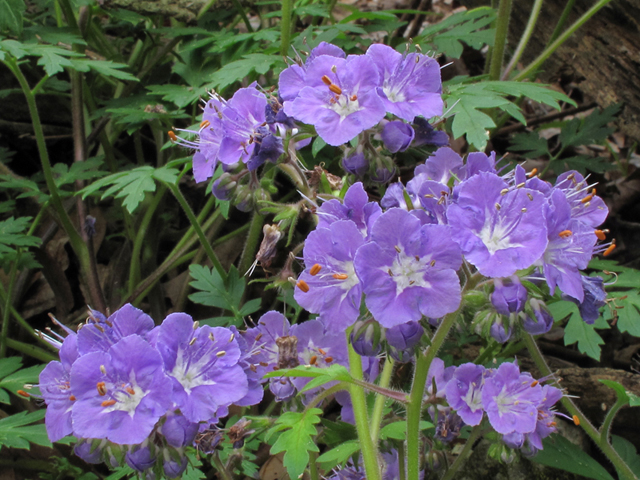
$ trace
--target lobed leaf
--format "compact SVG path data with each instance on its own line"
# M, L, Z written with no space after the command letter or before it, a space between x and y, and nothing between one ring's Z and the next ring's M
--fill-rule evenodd
M283 463L288 472L290 478L296 479L302 475L309 462L309 451L318 452L319 448L314 441L314 436L318 434L315 425L319 423L323 410L316 408L312 408L301 412L284 412L276 421L276 425L269 431L272 433L278 431L282 432L270 450L272 456L284 451Z
M11 448L30 449L29 443L33 443L43 446L51 447L52 445L48 438L47 432L44 424L31 425L35 422L41 421L45 415L45 410L38 410L30 413L23 412L4 418L0 420L0 446L5 446Z

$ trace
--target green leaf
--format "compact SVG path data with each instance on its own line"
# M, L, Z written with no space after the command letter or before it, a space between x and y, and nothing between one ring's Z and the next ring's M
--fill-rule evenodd
M530 159L546 155L550 155L548 148L548 144L546 139L540 137L538 132L529 132L527 133L520 133L514 136L511 141L511 145L508 150L512 151L523 152L522 157Z
M102 75L115 78L120 80L131 81L139 81L137 77L128 72L122 70L130 67L126 64L118 63L108 60L100 60L82 59L80 60L72 60L71 62L73 67L79 71L85 72L90 69Z
M269 55L254 53L245 55L242 59L231 62L216 71L213 75L213 81L208 86L208 88L223 89L230 85L243 79L254 72L258 74L265 74L273 69L276 74L286 66L282 58L276 55Z
M190 300L203 305L210 306L232 311L236 307L233 296L227 289L225 282L216 269L206 267L199 265L191 265L189 269L190 275L195 281L190 282L190 286L199 291L188 296Z
M596 461L581 449L562 436L557 434L553 434L543 440L544 447L531 461L569 472L589 478L597 480L614 480L612 476Z
M312 145L312 154L315 159L317 155L326 145L327 145L325 141L319 136L317 136Z
M617 382L610 380L603 379L599 379L600 382L607 386L615 391L619 401L625 402L627 405L629 402L629 397L626 390L625 390L624 386Z
M63 71L65 67L74 67L73 63L70 57L81 57L82 54L51 45L28 45L28 53L31 55L40 57L37 62L37 64L42 66L47 74L47 75L52 76Z
M244 317L256 312L261 308L261 304L262 302L261 298L256 298L258 299L253 299L247 302L240 308L239 313L240 317Z
M637 477L640 478L640 455L638 455L636 448L632 443L625 439L612 434L611 439L612 446ZM618 474L619 478L623 478L622 474Z
M94 178L106 175L109 172L97 170L103 164L103 157L93 157L81 162L73 162L70 167L63 163L57 163L53 165L52 170L57 176L55 179L56 186L60 187L74 183L77 180L90 180Z
M603 277L607 283L612 282L611 288L638 288L640 285L640 270L626 267L618 265L615 261L598 258L594 258L589 264L590 269L612 272L616 272L616 275L612 275L608 278ZM603 273L602 275L607 275Z
M163 100L176 104L178 108L184 108L197 102L206 94L207 88L204 86L200 88L196 88L189 86L168 84L166 85L151 85L146 88L155 94L162 96Z
M631 290L624 292L614 292L608 295L610 299L615 299L614 305L618 307L616 310L618 316L617 327L622 332L627 332L633 336L640 337L640 293L636 290Z
M332 421L323 418L321 422L323 426L322 440L328 447L332 447L340 445L349 440L357 440L357 433L354 425L341 421Z
M17 390L24 389L24 384L37 384L40 374L45 367L45 365L36 365L34 366L20 370L12 374L5 377L0 380L0 388L5 389L17 395Z
M44 424L30 425L36 422L40 421L44 418L45 410L38 410L30 413L23 412L10 416L0 420L0 446L5 446L11 448L29 449L29 442L44 446L51 447L52 445L48 438Z
M25 2L22 0L0 0L0 32L7 30L17 36L21 35L23 24L23 17L25 10Z
M615 117L619 112L622 104L615 104L601 111L597 108L588 116L582 119L573 119L565 123L558 138L564 149L570 146L585 145L603 141L616 129L612 127L607 127L608 123L615 121Z
M21 217L17 218L11 217L8 219L0 222L0 258L6 255L17 254L16 248L21 247L37 247L42 243L40 238L23 233L30 226L31 217Z
M595 330L595 325L590 325L583 321L580 315L577 307L573 302L565 301L560 301L548 305L548 306L556 322L570 315L569 320L565 328L564 344L569 345L578 342L578 349L581 353L586 354L590 357L599 360L601 352L600 345L604 344L604 340L601 337Z
M404 440L406 439L406 422L398 421L385 425L380 431L380 439L383 440L389 439ZM436 427L432 423L425 421L420 421L419 425L419 429L422 430L430 429Z
M343 443L319 456L315 461L323 465L323 469L329 470L340 464L345 462L353 455L361 449L360 442L356 440L352 440Z
M22 361L20 357L9 357L0 359L0 378L3 378L11 374L19 369L22 365Z
M311 408L301 413L297 412L285 412L277 419L274 427L269 431L269 435L274 432L279 431L283 431L273 446L270 453L274 455L284 451L283 463L288 472L290 478L297 479L304 471L309 462L309 451L318 452L319 450L313 438L318 433L315 425L319 423L323 410L316 408Z

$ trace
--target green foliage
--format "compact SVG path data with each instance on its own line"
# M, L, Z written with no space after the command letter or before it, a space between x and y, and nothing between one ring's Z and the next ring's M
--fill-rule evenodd
M231 267L225 279L218 271L201 265L191 265L189 269L190 276L195 280L189 284L198 292L189 295L189 300L199 304L223 309L232 313L232 316L225 316L203 321L200 323L221 326L233 324L238 326L242 325L244 317L257 311L262 303L260 299L253 299L241 305L245 287L245 279L239 276L239 272L235 266Z
M16 395L18 390L23 390L25 384L32 384L37 383L40 372L44 369L44 365L38 365L20 370L22 363L21 357L7 357L0 360L0 403L10 404L10 397L8 391Z
M612 435L611 440L612 445L617 452L638 478L640 478L640 455L638 455L636 448L632 443L625 439L616 435ZM618 476L622 479L622 474Z
M406 437L406 422L402 421L398 421L385 425L380 431L380 439L383 440L390 439L399 440L403 441ZM435 425L430 422L424 421L420 421L419 426L419 430L425 430L435 428Z
M150 166L142 166L129 171L121 172L110 175L99 180L86 187L80 192L83 199L101 189L110 186L102 195L101 199L111 196L118 198L123 198L123 204L131 214L133 214L145 197L146 193L156 191L156 180L173 184L177 182L179 173L177 169L166 166L157 169Z
M5 446L9 448L30 449L30 442L42 446L51 447L52 445L48 438L44 424L33 424L42 420L45 415L45 410L39 410L34 412L28 413L24 411L0 420L0 447Z
M309 452L318 452L319 450L313 439L317 434L316 424L320 423L320 416L324 412L317 408L311 408L301 412L285 412L277 419L273 428L268 431L267 438L277 432L282 432L269 452L274 455L284 451L283 463L288 472L290 478L300 478L309 462Z
M624 386L617 382L610 380L600 379L599 381L615 391L619 401L623 402L628 405L633 407L636 406L640 406L640 397L626 390Z
M352 440L343 443L325 452L316 459L317 463L321 464L324 469L328 470L332 469L338 465L343 464L352 456L356 453L360 451L360 442L357 440Z
M275 55L268 55L260 53L253 53L246 55L241 59L228 63L214 73L213 80L208 84L209 88L213 88L221 90L245 78L254 72L258 74L266 74L271 71L274 75L278 75L280 71L287 67L282 57Z
M553 434L543 440L544 448L531 460L537 463L569 472L589 478L597 480L613 480L613 477L596 461L581 449L559 434Z
M496 18L495 10L488 7L482 7L454 14L442 21L429 26L424 29L420 36L416 37L415 42L420 45L423 51L433 50L444 53L449 57L458 59L463 53L463 42L475 49L479 50L485 45L493 45L495 33L495 28L488 28Z
M31 247L39 247L41 242L40 238L25 233L28 229L30 225L31 217L21 217L17 218L11 217L0 222L0 265L6 270L8 270L9 262L16 260L20 262L22 268L31 268L39 266L30 252L26 252L22 250Z
M465 135L467 142L482 152L486 147L489 136L488 130L496 127L494 120L490 115L482 111L483 109L498 108L524 124L526 121L519 107L506 97L512 97L516 99L524 97L560 110L559 101L576 104L564 94L550 89L545 85L534 83L518 82L483 81L479 83L449 83L448 90L445 96L450 115L454 116L450 127L455 139Z
M559 301L548 305L555 321L559 321L569 317L568 322L565 327L564 344L569 345L578 342L578 350L582 353L596 360L600 360L601 350L600 345L604 345L604 341L595 329L607 329L611 327L600 317L592 326L583 321L577 307L573 302L567 301Z
M25 9L25 4L23 0L0 0L0 33L6 30L18 36L21 34L23 25L23 17Z

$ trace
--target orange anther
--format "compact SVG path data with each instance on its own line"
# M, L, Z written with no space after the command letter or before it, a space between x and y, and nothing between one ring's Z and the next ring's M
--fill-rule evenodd
M536 380L531 383L531 387L534 387L540 383Z
M334 84L330 84L332 85L329 85L329 90L338 95L342 94L342 91L340 87Z
M135 395L135 390L133 388L129 387L128 386L125 390L131 395Z
M606 239L606 235L604 231L598 229L594 232L595 234L599 240L604 240Z
M350 99L352 101L356 101L358 97L357 96L356 94L355 94L351 96Z
M318 274L321 270L322 266L316 263L311 267L310 272L309 270L310 275L314 276Z
M592 200L593 199L593 195L589 194L591 195L588 195L581 200L581 203L586 203Z
M592 195L596 195L596 190L594 187L591 192Z
M576 426L579 426L580 424L580 420L577 415L573 415L573 421Z
M605 257L611 254L616 247L616 245L612 243L603 253L603 257L604 255Z
M325 362L327 363L331 363L333 361L333 357L329 356L325 358Z
M297 287L305 293L306 293L309 291L309 287L307 283L303 280L299 280L296 284Z
M325 355L326 355L326 351L320 348L318 350L320 354Z
M554 421L551 422L547 425L550 427L556 427L557 425L558 424Z
M101 406L104 407L108 407L113 405L116 404L116 400L110 399L111 400L106 400L101 403Z
M311 365L315 365L317 361L317 357L318 356L315 355L311 356L309 363Z
M331 104L335 104L336 102L335 98L330 98L330 102Z
M563 230L557 235L562 238L567 238L573 235L571 230Z
M75 401L76 399L77 398L73 395L72 394L69 398L70 401Z
M17 394L18 394L24 397L29 398L30 396L30 394L23 390L17 390Z
M205 120L200 123L200 127L201 129L210 126L210 122L207 120Z
M341 280L345 280L349 277L348 276L347 274L339 274L337 273L332 275L334 279Z
M102 396L106 395L107 391L107 390L105 382L98 382L97 385L97 390L100 396Z
M528 174L527 172L527 176L531 178L531 177L535 176L538 170L536 169L538 168L533 168Z
M167 132L168 135L171 140L171 141L175 142L177 141L177 137L175 133L172 131Z
M332 83L331 79L328 76L324 75L321 78L322 81L327 85L331 85Z

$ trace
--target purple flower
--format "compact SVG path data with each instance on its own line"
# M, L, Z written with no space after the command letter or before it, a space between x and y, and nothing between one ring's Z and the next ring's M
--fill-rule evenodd
M585 178L579 173L575 171L570 171L559 175L554 188L562 191L570 205L571 211L571 218L578 220L595 229L604 222L608 214L608 208L602 199L595 195L595 189L587 183Z
M173 400L184 416L191 422L207 421L217 416L218 409L229 405L243 398L248 393L248 380L242 368L238 363L240 356L240 349L233 333L228 329L220 327L197 326L189 315L182 313L175 313L168 316L159 328L156 346L162 357L166 371L173 383Z
M481 274L490 277L504 277L512 275L518 270L531 266L544 252L547 245L544 210L546 205L543 195L538 192L524 188L508 190L506 183L497 175L485 172L474 176L457 186L454 192L456 199L446 212L449 223L456 231L454 239L459 245L466 259L478 268Z
M212 189L212 194L219 200L226 201L231 200L237 183L229 173L225 172L217 179L213 182Z
M256 327L247 330L243 335L243 337L250 349L251 353L249 357L253 362L251 369L255 369L260 378L265 374L279 368L288 368L289 366L284 364L281 357L278 339L290 336L290 323L282 313L275 311L269 311L260 318ZM297 346L296 348L296 362L297 360Z
M101 445L94 446L94 443L101 443L106 442L106 440L80 439L78 443L74 447L73 451L75 455L79 457L86 462L90 464L98 464L102 462L102 455L103 451Z
M354 222L363 237L368 237L371 227L377 218L381 215L382 211L379 205L375 202L369 202L367 193L364 189L362 182L355 182L346 192L343 203L336 199L333 199L323 203L317 211L318 219L318 228L328 228L335 222L341 220L349 220Z
M449 144L449 138L446 132L437 130L425 119L421 117L416 117L414 120L414 124L413 128L415 132L415 136L412 146L417 147L424 145L433 145L438 147L442 147Z
M504 343L508 341L512 334L512 330L510 322L507 319L506 323L503 317L498 316L495 320L491 325L489 334L499 343Z
M287 401L294 397L297 391L296 387L293 383L291 378L287 377L282 377L278 378L272 378L269 385L269 389L273 394L276 402L282 402Z
M178 458L169 454L167 450L164 450L164 455L163 470L165 474L168 478L176 478L181 477L183 473L186 469L188 465L188 461L186 455Z
M578 305L580 314L583 320L588 324L592 324L597 320L600 315L599 309L606 304L606 297L607 295L604 289L603 279L600 277L590 277L583 276L581 277L584 293L584 298L582 302L578 302L575 298L567 295L562 298L573 302Z
M197 423L191 422L182 415L174 412L170 412L166 414L166 419L160 430L168 445L177 448L188 446L192 444L199 429L199 424Z
M546 219L548 238L548 245L542 257L538 263L542 265L543 271L551 293L555 291L556 285L564 293L581 302L585 299L581 275L579 270L586 268L593 254L593 249L597 241L593 228L571 216L571 207L564 194L559 190L554 190L549 197L549 204Z
M345 59L320 54L309 64L305 78L306 85L295 99L284 102L284 110L286 114L302 122L315 126L319 136L330 145L337 146L347 142L363 131L376 125L385 116L385 107L375 91L378 81L377 70L371 59L365 56L351 56Z
M199 138L197 146L198 151L194 154L193 161L193 170L195 182L202 182L212 177L216 167L218 159L218 153L223 136L222 117L221 113L223 108L223 103L217 98L213 96L207 102L204 109L202 122L198 132Z
M482 393L486 375L488 373L483 366L470 363L466 363L457 368L450 381L446 384L445 393L447 401L467 425L474 426L480 424L484 413L482 401Z
M392 121L385 124L381 133L381 136L385 146L392 154L400 151L405 151L411 144L414 138L415 132L411 126L401 121Z
M527 333L534 335L538 335L546 333L552 328L554 321L553 317L547 307L542 301L532 298L529 303L530 306L533 313L533 317L527 313L524 317L523 327Z
M511 313L516 313L523 310L528 296L527 290L520 282L519 277L514 275L506 279L495 278L494 283L495 289L491 296L491 301L497 312L507 316Z
M358 320L355 324L350 336L350 342L354 350L361 356L377 356L381 351L381 327L372 317L367 320Z
M262 399L264 394L264 390L262 386L263 379L262 377L264 373L260 373L257 368L253 365L253 357L256 353L252 345L248 343L246 338L242 336L235 326L230 326L229 328L235 336L235 339L239 345L241 354L238 362L247 377L248 383L248 392L244 397L233 403L238 406L249 406L258 404Z
M383 101L387 111L409 122L413 121L416 116L422 116L426 118L442 115L443 103L441 96L442 89L439 63L434 59L418 53L402 54L390 47L382 44L373 44L368 49L366 55L373 59L380 75L380 85L377 89L378 94Z
M72 411L72 417L74 434L80 437L95 438L105 438L117 444L138 444L147 438L158 421L172 404L171 381L164 373L162 359L157 351L138 335L131 335L120 340L106 351L97 351L89 353L77 359L71 369L70 384L76 398Z
M318 313L328 324L330 328L344 331L358 319L362 294L362 287L354 269L354 257L358 248L365 240L354 222L347 220L341 220L331 224L328 228L318 228L309 234L305 243L304 251L305 271L300 275L294 297L301 306L312 313Z
M496 173L495 162L496 155L494 151L489 155L487 155L482 152L473 152L468 154L465 166L465 177L468 178L483 172Z
M485 378L485 383L482 393L482 403L492 427L499 433L508 434L513 432L522 433L530 433L535 429L537 420L537 407L543 401L542 387L528 374L521 374L518 366L513 363L502 363L492 376Z
M363 284L367 307L380 324L388 328L412 321L419 321L423 315L429 317L441 317L457 309L460 302L460 284L456 271L461 265L461 257L456 244L452 242L450 227L438 225L421 225L419 220L406 211L399 209L391 209L378 218L372 228L371 242L364 245L356 252L355 269Z
M344 170L351 174L361 177L368 171L369 167L369 163L362 152L356 153L342 159L342 166Z
M427 178L443 185L448 185L451 178L454 177L460 178L464 173L464 167L461 156L449 147L441 147L432 156L428 157L424 165L416 167L415 174L426 174Z
M126 453L125 458L126 463L133 469L141 472L146 470L152 468L156 461L155 449L145 444L149 442L145 442L141 445L136 447Z
M390 348L390 353L392 357L398 361L407 361L413 356L415 348L419 343L424 333L424 329L419 322L408 322L408 323L397 325L386 330L385 335L386 340Z

